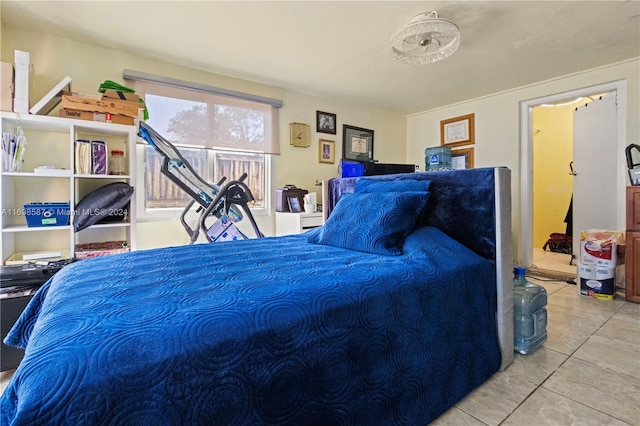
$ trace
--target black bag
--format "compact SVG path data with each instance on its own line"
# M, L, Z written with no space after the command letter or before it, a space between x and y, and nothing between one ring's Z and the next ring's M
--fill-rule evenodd
M568 254L572 254L572 250L573 246L572 237L565 234L556 233L552 233L547 241L543 247L543 250L546 250L548 246L551 252L555 252Z

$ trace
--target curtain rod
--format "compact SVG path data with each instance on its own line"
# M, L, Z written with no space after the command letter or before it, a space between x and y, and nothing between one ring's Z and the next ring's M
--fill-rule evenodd
M202 92L212 94L222 95L239 99L253 101L263 103L280 109L284 105L282 100L255 95L232 90L225 89L212 86L175 79L132 70L123 69L123 78L132 80L143 81Z

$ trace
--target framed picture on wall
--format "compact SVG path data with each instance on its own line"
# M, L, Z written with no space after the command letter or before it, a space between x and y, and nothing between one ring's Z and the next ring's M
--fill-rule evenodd
M335 145L334 141L330 140L323 139L319 139L319 163L328 163L333 164L335 160Z
M368 162L373 161L374 157L373 149L374 135L374 131L367 129L344 124L343 127L343 159L364 162Z
M470 145L475 143L474 131L475 132L474 114L470 114L440 121L441 145L455 146Z
M317 132L321 133L336 134L337 130L337 125L336 114L320 111L316 111Z
M451 156L451 167L456 170L461 169L469 169L474 168L474 150L473 146L468 148L452 149Z

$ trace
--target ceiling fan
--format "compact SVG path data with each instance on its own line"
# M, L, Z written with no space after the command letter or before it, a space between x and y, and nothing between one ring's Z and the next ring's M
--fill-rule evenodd
M438 17L437 12L433 11L419 14L413 17L409 23L397 29L391 36L391 54L393 58L402 63L409 64L423 64L437 62L453 54L458 48L460 44L460 30L455 23Z

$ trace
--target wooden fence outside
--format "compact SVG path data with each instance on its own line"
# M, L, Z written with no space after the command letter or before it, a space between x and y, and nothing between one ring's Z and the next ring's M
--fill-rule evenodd
M264 193L265 171L263 155L219 151L214 153L214 171L213 182L217 183L224 175L227 182L238 179L243 173L247 173L247 179L244 181L250 189L255 199L255 206L264 206ZM146 156L145 186L146 208L182 208L192 199L189 195L165 176L161 172L163 158L155 153ZM203 179L207 180L207 152L203 150L182 150L182 154L192 167Z

